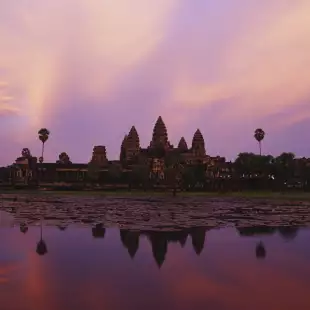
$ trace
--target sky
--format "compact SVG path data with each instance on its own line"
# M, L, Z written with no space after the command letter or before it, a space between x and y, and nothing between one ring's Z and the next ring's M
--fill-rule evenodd
M306 137L310 129L310 0L304 0L155 0L0 0L0 142L1 146L0 165L11 164L20 154L22 148L28 147L34 156L39 156L41 146L36 133L42 127L47 127L51 134L46 146L45 161L55 162L61 152L66 151L73 162L89 162L94 145L106 145L108 159L118 159L121 141L132 125L136 126L143 148L149 144L156 119L160 114L167 126L170 142L176 146L182 135L191 145L192 136L198 127L203 133L208 154L225 156L228 160L233 159L241 152L258 152L258 146L253 137L255 128L263 128L266 133L262 151L276 156L284 151L292 151L298 156L310 157L310 145Z

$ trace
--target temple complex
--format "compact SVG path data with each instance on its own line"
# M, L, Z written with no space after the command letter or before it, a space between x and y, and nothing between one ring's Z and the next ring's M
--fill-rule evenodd
M152 139L150 143L150 148L162 148L166 150L173 148L168 140L168 135L166 125L165 125L161 116L159 116L155 124L153 131Z
M71 163L69 157L65 152L61 153L56 163L46 163L38 164L34 157L30 159L19 156L14 165L16 172L14 172L16 178L28 179L32 176L37 175L42 179L50 182L62 180L79 181L86 179L90 164L94 164L100 168L100 178L105 179L107 174L112 171L117 174L120 173L127 173L131 171L136 170L143 166L148 167L152 176L159 179L165 179L165 169L169 166L179 164L183 166L202 164L212 166L225 163L225 158L219 157L210 157L206 152L206 147L204 137L199 129L193 134L192 143L189 147L184 137L181 137L176 148L169 141L167 128L161 116L159 116L154 125L152 136L149 144L146 148L141 147L139 135L135 126L132 126L127 135L124 137L120 147L120 157L118 161L108 161L106 153L106 147L102 145L94 146L91 158L89 164L77 164Z
M135 127L133 126L122 142L120 156L120 160L122 163L135 161L136 163L143 158L151 159L156 162L165 160L167 156L178 158L178 160L184 164L192 164L203 163L201 164L214 163L218 161L223 162L224 158L218 157L213 158L206 154L206 150L204 138L200 130L198 128L193 136L191 146L189 149L185 137L181 137L177 147L176 148L169 142L167 128L161 116L159 116L154 126L152 138L148 147L146 148L141 148L140 145L139 135Z

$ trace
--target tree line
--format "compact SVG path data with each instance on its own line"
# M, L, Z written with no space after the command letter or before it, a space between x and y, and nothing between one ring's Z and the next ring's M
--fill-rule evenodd
M162 171L154 171L153 166L153 161L158 154L149 154L152 156L147 160L134 160L130 163L125 163L123 166L119 164L112 164L103 171L96 161L88 163L88 170L87 174L82 181L97 184L126 184L130 188L142 188L146 190L150 188L159 187L172 188L174 193L178 190L214 190L218 191L243 190L277 190L297 189L310 190L310 159L302 158L295 158L294 153L283 153L276 157L269 155L262 155L262 143L265 137L265 132L260 127L254 131L254 137L258 143L259 147L259 154L250 153L244 152L239 154L234 162L213 162L211 159L208 163L199 162L199 160L194 163L189 164L185 162L180 153L176 152L169 152L160 156L163 163L163 167ZM42 152L38 162L42 164L44 160L44 153L45 145L48 140L51 133L47 128L43 128L38 131L38 137L42 144ZM59 157L56 163L65 165L72 164L70 158L66 152L62 152ZM22 149L22 158L32 159L31 151L27 148Z

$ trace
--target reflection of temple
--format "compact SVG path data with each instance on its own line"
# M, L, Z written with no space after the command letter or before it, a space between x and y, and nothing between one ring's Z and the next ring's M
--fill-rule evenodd
M104 238L106 230L105 229L103 225L103 224L99 223L101 224L96 224L95 227L92 228L92 236L95 238Z
M165 260L168 247L168 241L166 237L160 232L153 232L148 234L148 238L150 242L151 243L153 256L159 268L161 267Z
M146 236L148 241L150 242L154 259L159 268L162 266L165 260L168 249L169 243L179 242L182 247L185 245L188 235L190 235L192 239L192 245L197 255L201 253L204 247L205 239L205 234L208 228L200 227L196 227L198 228L186 229L178 231L167 232L157 231L140 231L120 230L120 237L122 242L124 246L128 251L129 255L133 258L137 251L139 246L139 236Z
M205 234L207 229L203 227L198 227L196 228L192 228L190 233L192 238L192 244L195 251L197 255L200 255L204 247L205 239Z
M127 248L129 254L131 258L135 258L134 257L139 247L139 237L140 233L137 231L132 231L120 229L120 234L121 240L125 248Z

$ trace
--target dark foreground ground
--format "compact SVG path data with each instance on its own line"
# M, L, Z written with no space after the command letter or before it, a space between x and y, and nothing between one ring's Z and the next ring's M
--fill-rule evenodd
M171 231L183 228L201 226L213 228L231 226L239 227L260 226L310 226L310 199L309 194L294 194L252 193L228 195L199 195L189 194L176 196L159 194L153 195L145 193L141 195L129 193L122 194L82 193L33 193L24 193L10 192L12 193L1 193L0 210L11 213L12 217L11 224L16 225L24 224L31 225L39 225L42 219L45 225L67 226L72 225L83 225L92 226L96 224L102 224L106 227L119 227L127 229L148 230L164 230Z

